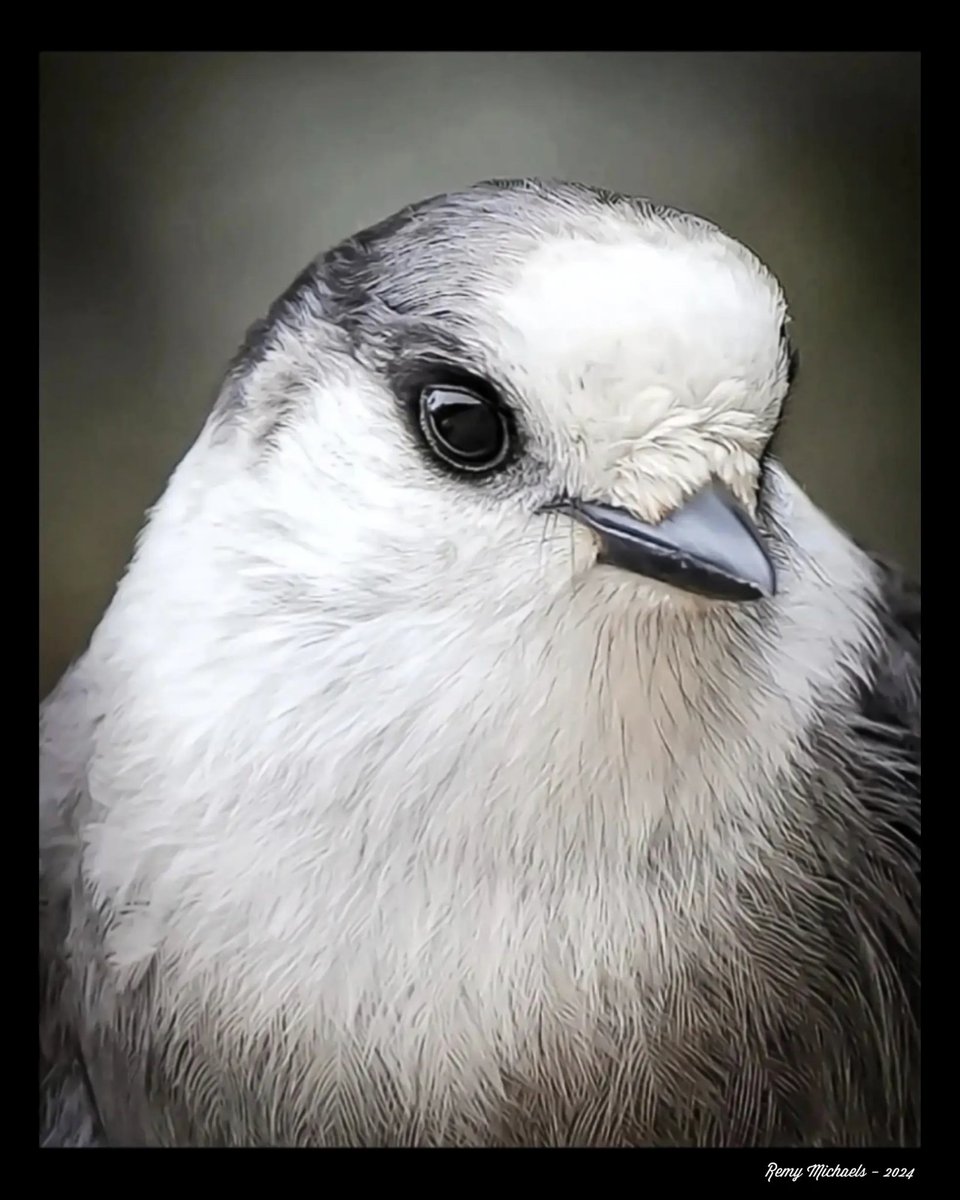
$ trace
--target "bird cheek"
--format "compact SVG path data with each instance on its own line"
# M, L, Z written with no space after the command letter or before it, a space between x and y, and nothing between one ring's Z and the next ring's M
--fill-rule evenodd
M456 565L458 558L458 549L456 544L450 538L441 538L437 544L437 548L438 564L441 569L451 569Z

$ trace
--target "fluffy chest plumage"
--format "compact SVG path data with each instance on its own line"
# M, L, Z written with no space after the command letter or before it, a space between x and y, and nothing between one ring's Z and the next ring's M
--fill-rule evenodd
M459 1144L515 1138L525 1144L595 1135L602 1125L612 1137L636 1109L636 1089L660 1070L649 1050L676 1038L675 996L689 964L704 960L718 880L707 875L693 846L679 853L689 868L683 881L657 864L657 846L622 843L623 826L595 831L591 851L571 844L549 859L521 840L484 847L430 845L397 832L388 855L358 830L340 841L336 868L289 872L264 849L261 865L230 902L200 918L200 898L185 888L177 912L154 926L159 936L149 962L129 972L117 998L107 1041L121 1037L120 1062L153 1061L153 1080L131 1079L127 1096L139 1130L155 1128L161 1140L372 1144L410 1139ZM109 950L122 949L119 927L106 940ZM658 849L675 863L678 849L665 841Z
M100 778L111 780L112 803L100 803L88 830L85 872L108 898L113 917L105 931L107 1026L150 1033L163 1090L185 1102L188 1123L218 1094L224 1130L282 1115L286 1139L324 1140L314 1124L321 1109L344 1138L353 1119L370 1132L392 1109L375 1087L408 1089L399 1110L456 1140L480 1136L521 1095L543 1097L577 1097L611 1095L599 1079L662 1032L669 996L691 961L722 951L724 905L740 869L762 837L760 788L776 757L742 741L738 706L707 703L701 670L683 656L640 662L637 625L620 623L566 640L566 659L545 669L551 647L527 637L509 657L490 643L457 670L443 649L412 664L396 638L380 647L379 705L360 707L372 683L362 670L346 671L351 645L336 639L335 735L318 742L306 735L306 703L281 707L262 690L235 689L232 702L186 739L182 723L150 757L164 772L138 771L131 755L91 773L94 800ZM103 727L100 744L115 757L131 741L128 709ZM235 733L240 727L261 730L255 756ZM775 749L779 718L774 708L765 727ZM415 705L406 679L413 668L418 681ZM263 751L282 728L275 756ZM130 789L119 804L117 780Z
M143 1121L178 1110L191 1138L277 1139L268 1122L283 1121L285 1140L389 1139L383 1121L425 1122L437 1140L482 1140L521 1094L541 1108L532 1140L568 1109L585 1112L616 1094L616 1065L632 1061L631 1082L679 1113L670 1097L725 1054L758 1010L736 922L740 881L761 871L768 833L782 821L781 781L828 680L857 631L855 611L820 629L792 617L809 606L816 575L785 579L776 639L758 621L748 636L726 617L643 604L613 571L532 584L518 571L509 597L458 587L452 610L429 613L413 590L381 617L284 601L284 622L229 621L216 608L239 612L240 601L200 575L192 586L217 603L204 609L186 595L187 622L153 603L151 589L128 596L95 646L92 668L109 687L112 703L96 730L87 778L92 810L83 820L83 870L95 906L108 906L89 1022L124 1042L118 1061L137 1061L147 1038L159 1083L130 1083L127 1100L149 1105ZM848 605L850 591L817 589L820 607ZM620 1095L617 1112L651 1111L652 1102ZM736 990L724 1001L712 992L720 978Z

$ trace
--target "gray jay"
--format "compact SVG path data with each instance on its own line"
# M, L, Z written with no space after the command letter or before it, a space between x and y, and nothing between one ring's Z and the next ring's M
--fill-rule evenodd
M788 476L771 449L791 380L788 314L780 284L751 252L702 218L576 184L496 181L416 204L313 261L245 339L205 426L152 511L105 617L40 711L40 1142L46 1145L235 1146L900 1146L919 1142L920 590L837 528Z

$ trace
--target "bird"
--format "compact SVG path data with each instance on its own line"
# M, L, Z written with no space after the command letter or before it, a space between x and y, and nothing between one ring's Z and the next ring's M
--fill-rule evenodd
M528 178L491 180L419 200L316 257L243 339L204 423L146 516L128 564L90 640L40 706L40 1142L41 1146L534 1147L907 1147L919 1144L920 582L831 520L784 467L777 449L797 361L784 287L756 254L705 217L584 183Z

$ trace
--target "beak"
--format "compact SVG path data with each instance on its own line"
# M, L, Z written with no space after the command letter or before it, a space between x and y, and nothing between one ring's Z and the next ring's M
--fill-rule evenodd
M563 511L599 535L602 548L598 561L625 569L692 593L714 599L732 601L754 600L775 595L776 575L754 522L727 488L715 481L655 526L641 521L624 509L576 499L562 499L546 505L544 510Z

